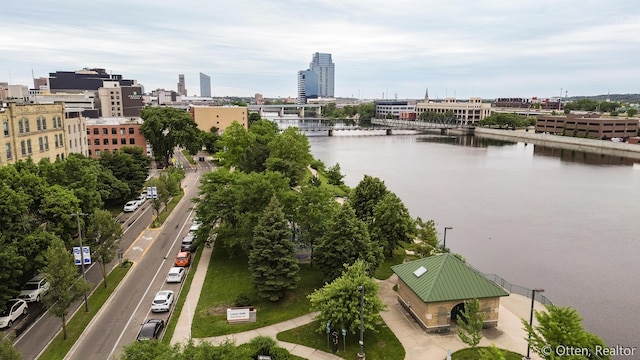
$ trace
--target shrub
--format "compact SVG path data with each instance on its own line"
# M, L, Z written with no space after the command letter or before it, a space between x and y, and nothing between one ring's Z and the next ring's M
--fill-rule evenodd
M251 301L249 297L245 294L244 293L240 293L236 298L235 302L235 306L240 307L244 307L249 306L251 305Z

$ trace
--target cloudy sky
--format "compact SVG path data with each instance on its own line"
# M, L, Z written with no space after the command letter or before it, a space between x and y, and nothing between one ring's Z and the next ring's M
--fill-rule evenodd
M252 96L258 92L267 97L295 97L297 93L297 71L307 69L314 52L331 53L335 64L335 94L341 97L380 98L423 98L427 87L431 98L480 96L485 98L506 97L540 97L590 95L612 93L640 93L640 8L636 0L509 0L261 0L174 0L82 1L60 0L7 1L0 11L0 81L32 86L32 70L37 78L59 70L69 71L94 66L137 80L149 91L157 88L176 89L178 74L185 74L189 95L199 94L199 71L211 75L213 96Z

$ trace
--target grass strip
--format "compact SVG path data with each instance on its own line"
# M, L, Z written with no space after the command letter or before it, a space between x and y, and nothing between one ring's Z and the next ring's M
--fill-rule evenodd
M168 203L164 210L154 219L149 227L152 228L156 228L161 227L164 222L168 217L183 197L185 192L182 192L178 195L173 197Z
M67 333L67 339L63 339L63 334L61 331L48 346L39 358L41 360L56 360L63 359L74 344L78 339L87 326L104 304L127 273L130 267L121 267L119 266L110 272L107 278L107 287L103 287L103 282L99 283L93 294L88 298L89 312L84 311L84 306L76 312L74 316L68 320L66 327Z
M378 332L366 330L363 337L364 351L368 360L401 360L405 358L405 350L393 332L382 322L376 326ZM294 329L282 332L277 335L277 340L298 344L331 353L333 344L329 340L329 348L327 343L327 334L315 331L323 325L317 322L313 322ZM339 339L338 350L336 355L345 359L357 359L357 354L360 350L359 341L359 331L356 335L348 333L344 339L340 330L336 330L339 334Z
M473 360L480 359L482 349L489 349L489 347L477 347L475 348L467 348L459 350L455 352L451 355L452 360ZM505 360L518 360L525 359L523 355L504 349L500 349L505 357Z

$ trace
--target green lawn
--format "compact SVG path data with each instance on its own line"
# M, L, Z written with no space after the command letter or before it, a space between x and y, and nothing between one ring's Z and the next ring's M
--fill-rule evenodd
M184 150L183 148L182 153L190 164L196 164L196 162L193 157L189 152L188 150Z
M317 171L318 177L321 182L321 187L329 190L334 196L339 197L347 197L350 189L346 185L340 186L334 185L330 185L326 177L322 171ZM307 169L303 178L300 182L300 184L307 184L312 175L311 170Z
M387 327L385 323L381 323L377 327L379 331L376 333L368 330L364 332L364 351L367 359L376 360L400 360L405 358L405 351L403 347L392 331ZM278 340L302 345L328 352L332 352L327 345L327 333L319 333L315 331L321 324L314 322L303 326L280 333L276 336ZM359 343L359 333L355 334L347 334L346 339L346 354L344 348L343 338L339 330L339 338L338 351L336 355L346 359L357 359L357 354L360 350Z
M385 260L376 270L374 274L374 278L381 280L385 280L389 278L393 273L390 267L403 263L406 256L406 252L404 248L397 248L393 253L393 257L389 258L385 258Z
M246 256L236 256L231 258L222 246L214 248L202 292L195 312L194 321L192 325L192 334L194 338L210 337L250 330L274 324L306 314L310 311L310 303L306 296L323 285L321 274L319 270L303 264L300 269L300 279L297 289L288 292L285 298L277 302L272 302L259 298L253 287ZM257 309L257 322L251 323L228 325L226 319L226 308L234 306L235 301L239 294L245 294L251 301L251 305Z
M84 304L67 323L67 340L63 339L62 332L55 337L39 358L42 360L54 360L63 359L89 323L97 313L120 282L128 272L129 268L117 267L107 276L107 288L105 288L101 282L92 295L88 298L89 312L85 312Z
M475 360L480 358L480 354L479 349L487 349L487 347L478 347L474 349L468 348L462 349L453 353L451 357L454 360ZM506 360L520 360L524 358L524 356L520 354L503 349L501 349Z

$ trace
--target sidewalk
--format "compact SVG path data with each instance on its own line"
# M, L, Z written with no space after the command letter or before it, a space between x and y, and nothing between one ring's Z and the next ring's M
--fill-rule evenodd
M446 359L448 349L453 352L469 346L462 343L454 330L447 334L427 334L397 301L396 293L393 289L398 277L394 275L387 280L379 281L380 287L379 296L387 306L387 310L381 313L382 318L402 344L406 352L405 359ZM530 310L530 299L515 293L501 299L499 323L497 328L484 330L482 339L479 346L488 346L492 343L499 347L522 354L526 353L527 344L525 339L526 335L520 319L527 318ZM186 302L179 316L171 344L189 341L191 322L205 278L212 251L212 248L204 248L188 293ZM311 313L306 315L280 323L244 332L208 338L193 339L197 342L206 341L216 345L230 339L237 344L245 343L257 336L267 336L275 339L278 333L310 323L316 314ZM278 346L285 348L295 355L310 360L342 359L332 354L315 349L292 343L277 341ZM532 353L530 358L540 360L537 354ZM536 303L537 311L544 308L541 304Z

